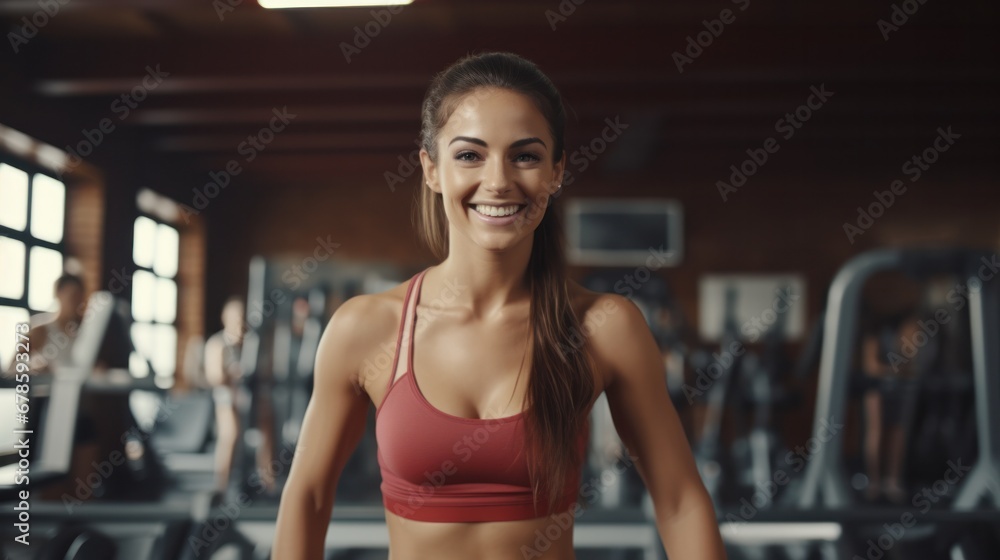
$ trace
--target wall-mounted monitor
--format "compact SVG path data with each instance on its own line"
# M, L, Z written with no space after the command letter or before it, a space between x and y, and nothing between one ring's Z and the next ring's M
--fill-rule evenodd
M676 266L681 262L683 254L683 220L682 207L679 202L667 199L603 199L584 198L567 200L566 217L567 257L570 264L601 266L646 266L652 268L663 266Z

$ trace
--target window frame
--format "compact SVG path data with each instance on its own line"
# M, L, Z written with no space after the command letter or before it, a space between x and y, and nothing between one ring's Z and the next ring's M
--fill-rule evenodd
M134 295L134 282L129 293L129 308L130 318L129 335L132 336L133 325L139 324L156 326L163 325L171 327L175 335L175 344L172 350L175 356L173 370L167 374L161 374L155 370L153 357L142 355L136 347L135 351L139 357L148 362L153 369L149 374L154 378L169 379L173 385L177 383L177 374L180 366L177 362L176 358L180 343L178 318L180 303L180 273L181 245L180 240L182 232L178 225L139 208L131 222L133 236L130 254L131 263L134 268L132 275L137 271L147 272L158 279L162 278L172 281L175 286L174 310L173 321L169 323L160 322L156 317L155 308L152 319L148 321L134 319L134 303L132 299ZM148 267L135 263L135 223L141 218L147 218L159 226L164 225L171 228L177 232L178 240L176 259L179 265L173 277L158 275L155 270L157 245L154 238L152 264Z
M20 298L11 298L0 295L0 307L17 307L27 310L31 316L36 314L51 311L47 309L34 309L29 306L30 274L30 263L31 247L38 246L57 251L62 257L62 267L66 266L66 231L68 216L68 209L69 187L64 180L42 167L20 159L11 157L5 153L0 153L0 164L6 164L16 168L28 174L27 213L25 229L21 231L0 224L0 236L9 238L25 243L25 255L23 275L23 290ZM63 232L59 242L52 242L31 236L32 205L34 197L34 183L36 174L42 174L58 181L63 184L65 191L62 228Z

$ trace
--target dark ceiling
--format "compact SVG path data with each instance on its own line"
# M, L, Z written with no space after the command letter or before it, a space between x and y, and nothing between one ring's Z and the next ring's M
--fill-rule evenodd
M554 78L575 117L570 126L570 140L592 138L606 118L620 115L638 125L607 163L628 171L655 165L661 155L703 153L750 146L767 136L776 119L805 102L812 86L826 85L835 98L800 142L816 148L854 146L857 158L869 155L887 142L917 138L924 145L939 125L952 124L979 143L962 156L983 163L995 157L998 144L997 3L935 0L820 2L745 0L706 2L686 1L495 1L419 0L391 15L383 8L264 10L252 0L70 0L53 15L41 15L39 0L2 0L0 15L9 43L0 50L0 122L60 147L76 142L104 118L112 118L117 130L93 153L93 162L107 166L123 153L154 166L202 172L223 167L246 137L266 126L274 108L285 108L297 116L247 169L254 183L268 186L290 181L319 184L332 172L350 173L379 168L414 149L421 98L432 75L467 52L510 49L535 61ZM727 8L734 20L679 72L674 55ZM148 66L170 74L123 118L113 103L141 82ZM892 22L894 5L919 8L885 38L878 21ZM25 21L45 22L27 42L11 38L11 33L25 37ZM347 60L343 47L355 41L362 47ZM355 37L365 29L376 32L367 45ZM551 24L560 7L572 13Z

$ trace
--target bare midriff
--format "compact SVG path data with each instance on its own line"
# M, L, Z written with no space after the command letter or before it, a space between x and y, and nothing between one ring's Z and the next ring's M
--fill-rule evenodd
M399 516L386 510L386 521L390 539L388 560L420 560L431 558L438 560L466 560L470 558L481 560L521 560L530 559L553 560L575 560L573 545L573 509L564 513L531 519L495 522L455 523L416 521Z

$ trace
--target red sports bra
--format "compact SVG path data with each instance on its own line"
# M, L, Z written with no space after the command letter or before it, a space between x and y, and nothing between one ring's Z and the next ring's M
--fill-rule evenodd
M383 481L380 486L384 506L396 515L413 520L443 522L475 522L531 519L569 510L579 493L580 471L570 476L558 508L546 512L544 482L541 489L537 514L534 507L524 446L523 411L512 416L489 419L468 418L451 415L432 406L421 393L413 372L413 334L422 281L426 269L412 278L407 289L390 380L376 414L377 457ZM397 379L396 374L401 349L407 353L407 367ZM586 429L581 431L580 454L585 448L589 434L589 420ZM417 296L410 298L415 288Z

